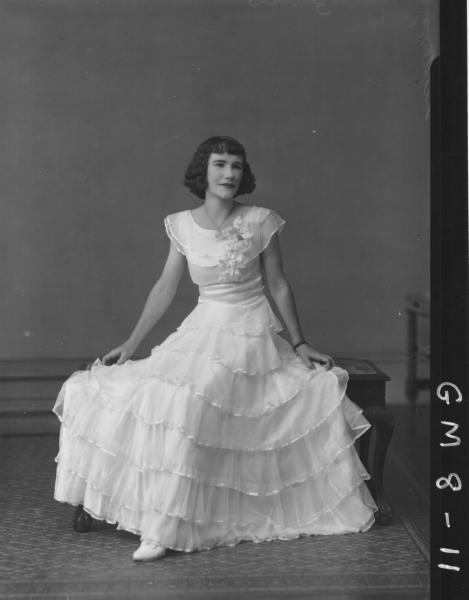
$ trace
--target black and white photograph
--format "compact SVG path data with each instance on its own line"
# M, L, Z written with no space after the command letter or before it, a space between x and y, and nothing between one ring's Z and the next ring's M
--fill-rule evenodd
M435 402L430 367L436 327L429 309L437 283L434 268L438 169L435 153L440 105L440 2L433 0L0 0L0 73L1 141L0 258L2 278L0 305L0 598L41 600L256 599L439 600L431 572L431 404ZM446 468L437 483L448 528L450 491L458 490ZM459 551L447 547L442 571L457 578ZM445 441L458 439L446 416ZM437 403L450 398L439 385Z

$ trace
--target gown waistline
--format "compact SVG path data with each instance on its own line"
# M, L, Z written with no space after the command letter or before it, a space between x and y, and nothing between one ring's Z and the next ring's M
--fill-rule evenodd
M213 302L236 305L243 305L251 307L256 304L265 302L266 300L261 276L244 281L238 282L226 282L203 286L199 286L199 303L209 303Z

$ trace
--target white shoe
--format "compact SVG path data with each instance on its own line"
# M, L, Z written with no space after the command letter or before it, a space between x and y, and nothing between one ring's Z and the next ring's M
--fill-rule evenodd
M151 561L156 560L163 557L166 553L166 549L165 547L155 543L144 541L142 541L139 547L133 554L133 561Z

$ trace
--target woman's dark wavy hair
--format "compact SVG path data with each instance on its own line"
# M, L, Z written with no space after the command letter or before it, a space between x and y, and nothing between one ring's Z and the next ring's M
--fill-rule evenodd
M241 181L239 187L235 196L251 193L256 188L255 177L246 158L246 152L242 144L235 139L227 136L215 136L209 138L200 144L186 170L184 181L184 185L194 194L200 199L204 199L207 186L207 170L209 158L212 153L229 154L242 156L243 160L243 172Z

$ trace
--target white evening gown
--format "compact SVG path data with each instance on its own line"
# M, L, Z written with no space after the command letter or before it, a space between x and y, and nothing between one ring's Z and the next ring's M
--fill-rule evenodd
M345 394L349 374L340 368L309 370L279 333L280 325L263 292L259 255L285 223L273 210L247 205L238 217L220 233L199 227L188 210L165 217L166 232L179 251L186 256L191 276L200 291L199 302L178 328L144 360L129 360L122 365L104 366L98 359L89 371L76 371L64 384L53 410L62 421L54 499L74 505L81 504L94 518L107 521L166 547L187 552L251 540L293 539L301 535L330 534L365 531L373 525L376 506L364 481L369 478L353 444L370 426L360 410Z

